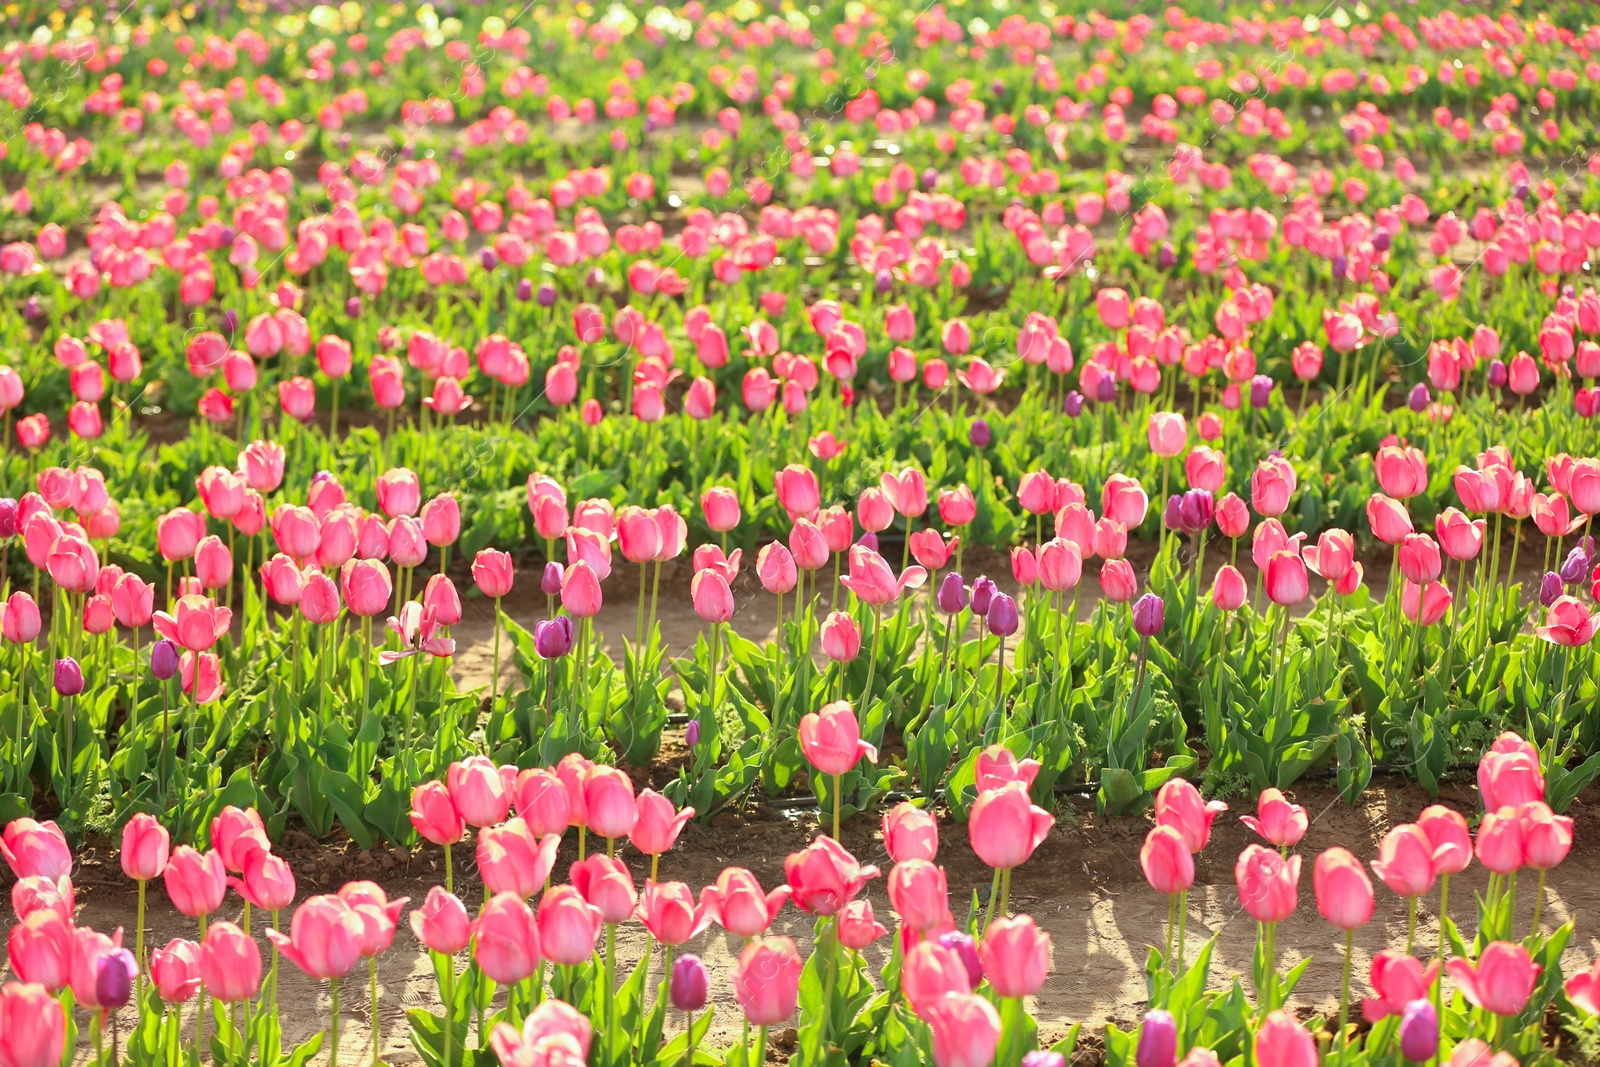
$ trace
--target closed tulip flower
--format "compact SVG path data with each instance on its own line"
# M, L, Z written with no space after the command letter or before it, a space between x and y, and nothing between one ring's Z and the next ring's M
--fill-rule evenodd
M210 925L200 949L199 969L202 981L208 993L217 1000L227 1003L235 1003L252 999L260 990L262 966L260 951L256 943L233 923L224 921Z
M1492 873L1502 875L1512 874L1523 866L1526 860L1524 824L1519 815L1519 809L1503 808L1498 811L1486 813L1479 825L1475 842L1476 858Z
M649 788L636 797L637 818L629 834L631 842L644 854L655 856L670 851L682 830L695 813L691 806L679 812L666 797Z
M639 815L632 782L628 775L617 768L608 766L595 766L585 775L583 783L583 799L588 828L599 836L611 839L619 839L627 836L633 829Z
M1494 941L1484 948L1475 965L1465 959L1452 959L1447 966L1448 973L1468 1002L1492 1014L1506 1017L1518 1015L1527 1005L1543 967L1533 963L1526 949L1519 943Z
M802 752L810 763L823 774L841 776L851 770L863 758L875 763L877 759L876 747L860 739L859 724L849 702L837 701L803 717L799 725L799 735Z
M42 986L31 983L8 983L0 987L0 1063L8 1067L54 1067L61 1062L66 1046L66 1016L61 1004Z
M1423 829L1413 823L1392 828L1381 841L1379 857L1371 863L1373 870L1390 890L1403 897L1414 898L1425 894L1431 889L1435 878L1434 861L1434 846Z
M1410 582L1421 585L1436 581L1442 572L1442 558L1437 543L1426 534L1410 534L1405 537L1398 549L1398 562L1401 573Z
M1131 563L1123 559L1108 559L1102 564L1099 576L1100 586L1107 599L1114 603L1125 603L1132 600L1137 593L1137 579Z
M997 1011L987 1000L973 994L958 994L936 1000L919 1010L933 1033L934 1059L936 1067L987 1067L993 1060L1000 1036L1000 1023Z
M1192 854L1181 834L1174 827L1157 825L1148 833L1140 852L1140 862L1146 879L1157 892L1168 896L1187 890L1193 885L1195 874Z
M495 826L506 819L510 805L510 798L507 794L504 779L493 762L486 757L474 755L450 765L447 771L446 782L450 799L456 810L469 826L481 827Z
M701 933L711 921L707 905L696 902L690 888L682 882L663 882L647 881L639 899L636 913L652 937L661 944L671 946L682 944Z
M784 507L791 519L812 515L820 506L820 491L815 473L800 465L790 464L775 474L775 489L780 504Z
M1054 816L1031 803L1025 786L1015 782L981 795L971 810L968 827L973 849L988 867L1000 870L1012 869L1026 862L1054 825Z
M589 856L573 865L570 871L570 883L598 912L603 922L613 924L624 922L634 914L638 901L631 873L621 860L598 853Z
M792 1017L798 1004L799 986L803 964L792 940L786 937L771 937L749 942L733 967L732 982L736 999L748 1022L757 1026L769 1026L783 1023Z
M510 985L523 981L535 974L541 962L541 948L536 918L531 908L519 897L512 893L501 893L491 897L473 925L473 958L485 975L499 984Z
M1135 1067L1177 1067L1178 1038L1176 1022L1171 1013L1160 1009L1154 1009L1146 1013L1140 1031L1135 1057Z
M1438 1013L1431 1000L1425 998L1412 1001L1406 1005L1400 1026L1400 1047L1402 1055L1411 1063L1424 1063L1432 1061L1438 1052L1440 1034Z
M1372 884L1361 864L1348 850L1336 847L1320 853L1314 865L1314 890L1319 911L1325 919L1337 928L1348 931L1361 927L1371 920L1376 905Z
M275 912L285 909L293 902L296 892L296 881L286 861L272 853L258 850L250 853L240 878L228 878L228 884L249 903L270 912Z
M387 610L392 592L392 582L387 566L377 559L352 559L346 561L340 571L340 585L344 602L352 614L365 618L382 614Z
M1248 587L1243 574L1230 564L1224 564L1219 568L1214 577L1212 589L1212 601L1217 608L1226 612L1235 611L1244 604L1248 594Z
M1104 517L1121 524L1127 529L1134 529L1143 523L1148 507L1148 496L1138 481L1125 475L1113 474L1107 479L1102 496L1102 510Z
M412 930L418 941L431 951L453 956L467 947L471 939L471 923L464 905L458 898L440 886L431 887L423 905L411 911L409 917Z
M1192 853L1202 851L1208 843L1212 825L1217 815L1228 809L1228 805L1220 800L1205 801L1195 786L1182 778L1172 778L1158 792L1155 803L1155 817L1157 826L1170 826L1178 832Z
M541 953L555 964L570 966L589 961L593 955L602 925L602 918L598 910L586 902L578 890L569 885L553 887L542 898L536 911Z
M1254 1039L1255 1061L1260 1064L1271 1064L1275 1067L1318 1067L1319 1056L1316 1044L1311 1035L1293 1015L1281 1010L1270 1013L1256 1034Z
M1526 803L1519 811L1527 867L1542 871L1550 870L1559 865L1569 853L1573 842L1573 820L1568 817L1555 815L1547 805L1540 801Z
M122 870L126 876L137 881L148 881L160 876L166 867L170 852L170 836L164 827L152 816L145 813L136 813L124 827L119 857Z
M317 980L343 978L352 971L361 958L363 923L352 907L337 895L312 896L298 907L291 921L291 932L287 937L276 930L268 930L267 935L283 955L309 976Z
M1495 811L1503 807L1518 807L1530 801L1544 799L1545 785L1537 749L1514 733L1506 732L1496 739L1491 748L1480 760L1478 771L1478 784L1485 811Z
M449 789L442 782L430 781L414 788L410 816L411 824L423 838L435 844L444 845L454 844L463 838L466 824L452 801Z
M954 946L945 944L946 938L942 936L937 940L922 940L905 953L901 976L901 988L912 1008L920 1015L926 1007L950 996L970 993L975 984L970 971L959 950Z
M1018 998L1035 995L1041 990L1048 975L1050 958L1050 937L1038 929L1034 920L1026 916L996 919L985 932L979 951L984 973L996 993L1001 997Z
M40 985L53 993L58 992L70 985L75 943L74 932L70 915L65 917L53 910L40 910L30 914L11 927L7 942L8 957L13 971L21 981Z
M152 953L149 971L152 983L161 999L168 1004L184 1004L198 993L202 983L200 968L200 945L184 939L174 939Z
M1377 479L1384 493L1402 501L1427 491L1428 473L1426 459L1421 451L1411 446L1388 445L1379 449L1375 457L1375 464Z
M1414 583L1407 581L1403 583L1401 603L1402 613L1407 620L1426 626L1436 625L1447 615L1454 598L1443 582L1432 582L1420 587Z
M860 630L853 617L845 612L837 611L829 614L820 627L820 641L824 654L833 661L843 663L852 662L860 652L861 644Z
M1280 551L1274 553L1267 562L1265 586L1270 600L1280 606L1291 607L1300 603L1309 595L1309 578L1304 560L1295 551Z
M783 595L793 590L797 582L797 566L792 554L782 543L772 542L762 547L757 557L756 569L758 578L767 592L778 595Z
M884 814L882 827L885 848L893 862L898 863L913 859L933 860L937 852L938 838L937 822L932 815L908 802L902 802Z
M562 579L560 593L562 604L570 614L577 618L590 618L599 613L603 598L598 575L587 561L579 560L565 567Z
M227 888L225 867L221 855L214 850L201 854L189 846L179 846L173 852L163 873L165 887L174 906L180 913L192 917L203 917L215 911L221 904Z
M905 926L919 932L928 932L948 922L950 918L947 881L943 869L928 861L912 859L899 862L891 869L887 882L887 891L891 904Z
M1470 864L1472 857L1472 843L1465 818L1457 812L1442 805L1431 805L1420 814L1417 823L1428 838L1433 852L1435 871L1443 876L1458 873Z
M713 624L726 623L732 619L735 607L732 592L727 580L723 575L713 570L702 570L694 575L691 585L691 596L694 609L701 618Z
M1245 911L1258 921L1266 923L1280 922L1292 915L1297 905L1297 892L1302 857L1295 855L1286 860L1277 852L1251 844L1244 849L1235 865L1235 879L1241 903Z
M863 898L848 903L838 914L836 920L840 942L845 948L861 952L889 931L881 924L876 921L871 903Z
M472 573L474 583L483 595L496 599L506 596L512 589L514 577L512 561L509 554L495 549L482 549L473 560Z
M1286 512L1297 486L1297 478L1293 467L1288 460L1278 456L1274 456L1261 460L1252 476L1252 505L1257 513L1267 517L1278 517Z

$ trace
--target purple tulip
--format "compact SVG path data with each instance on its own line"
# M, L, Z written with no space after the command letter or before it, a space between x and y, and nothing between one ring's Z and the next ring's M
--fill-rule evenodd
M1431 1061L1438 1051L1440 1032L1438 1015L1430 1000L1424 998L1408 1002L1404 1009L1400 1026L1400 1045L1402 1054L1409 1062L1420 1063Z
M1213 495L1209 490L1197 488L1186 491L1181 498L1181 519L1184 531L1190 534L1200 533L1211 524L1215 513L1215 503Z
M874 286L876 294L881 295L890 292L893 286L893 276L889 271L885 270L876 272L874 279Z
M1135 631L1142 637L1148 638L1160 633L1164 624L1164 602L1158 594L1146 593L1135 602L1132 608L1132 618Z
M952 570L943 578L937 594L937 600L940 610L948 614L953 615L965 609L968 597L966 586L960 574Z
M1580 544L1572 549L1560 569L1560 577L1565 584L1572 585L1582 582L1588 572L1590 560Z
M488 271L493 271L498 265L498 257L492 248L485 248L481 250L480 259L483 270Z
M64 697L76 696L84 690L84 677L81 668L75 659L67 656L56 660L54 664L54 686L58 694Z
M151 648L150 659L151 675L159 681L167 681L177 673L180 663L180 657L176 646L173 642L164 639L154 643Z
M541 590L547 596L557 596L561 592L564 576L564 569L562 563L555 561L546 562L541 580Z
M1251 406L1256 409L1263 409L1268 406L1274 387L1274 381L1270 376L1263 374L1258 374L1251 378L1249 395Z
M975 940L971 936L957 932L949 932L940 936L939 941L940 945L955 952L965 967L971 984L975 988L982 982L984 975Z
M879 551L879 544L876 532L870 531L866 531L858 538L857 543L875 552Z
M1068 391L1064 399L1063 408L1066 415L1071 418L1076 418L1081 414L1085 401L1084 395L1076 389Z
M96 998L100 1006L114 1009L123 1007L131 997L133 980L139 969L132 953L126 949L116 948L101 958L96 974Z
M1336 255L1332 261L1332 275L1335 280L1342 280L1347 276L1349 263L1347 256L1341 253Z
M929 167L924 169L921 176L921 182L925 190L931 191L937 187L939 176L937 169Z
M1159 249L1157 258L1158 268L1164 271L1171 270L1178 262L1176 250L1170 242L1164 242Z
M15 536L17 532L17 500L9 498L0 498L0 540L9 539Z
M347 317L352 319L359 318L362 312L362 303L360 298L356 296L352 296L347 299L345 303L345 310Z
M1178 1034L1175 1019L1169 1011L1157 1009L1147 1012L1141 1027L1135 1058L1136 1067L1175 1067L1177 1060Z
M1560 574L1555 571L1547 571L1542 578L1539 593L1539 599L1542 606L1548 607L1563 594L1563 582Z
M1374 249L1379 252L1385 252L1389 250L1392 244L1392 240L1391 236L1387 230L1379 229L1373 236L1371 240Z
M670 981L669 994L672 1005L680 1011L691 1012L700 1010L707 1003L709 988L709 975L703 962L695 955L687 954L678 958L674 963Z
M697 747L700 741L701 733L701 728L698 718L690 721L686 724L685 731L685 743L688 748L693 749Z
M1007 594L996 590L986 613L986 618L991 631L1002 638L1015 634L1019 626L1019 614L1015 600Z
M1099 378L1096 388L1096 398L1099 402L1106 403L1115 399L1117 390L1115 379L1109 375Z
M1504 361L1498 358L1490 361L1487 378L1489 386L1496 388L1502 388L1506 386L1508 379L1508 371Z
M541 658L548 660L564 657L571 651L574 643L574 629L571 617L563 615L554 619L542 620L535 625L534 630L535 650Z
M1414 413L1421 413L1427 410L1432 400L1430 391L1426 383L1418 382L1408 394L1408 408Z
M531 279L525 278L521 278L518 282L515 292L516 298L521 302L525 302L533 298L534 294L534 290Z
M1182 502L1180 494L1173 494L1168 497L1163 509L1162 520L1164 525L1170 530L1181 533L1189 532L1183 526L1181 511Z
M972 585L970 605L974 615L987 615L992 600L997 590L995 583L986 576L979 576Z
M969 439L973 446L980 449L988 447L992 440L992 431L986 420L982 418L973 419L969 432Z

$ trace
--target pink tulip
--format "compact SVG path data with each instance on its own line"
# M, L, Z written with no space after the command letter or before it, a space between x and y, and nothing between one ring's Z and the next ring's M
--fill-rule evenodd
M1434 846L1422 828L1414 824L1406 824L1392 828L1385 836L1380 845L1379 858L1371 862L1373 870L1390 890L1403 897L1412 898L1425 894L1432 888L1435 877L1434 860Z
M683 882L659 882L647 881L639 898L636 913L652 937L661 944L671 946L680 945L701 933L711 920L706 904L696 902L692 892Z
M806 759L823 774L841 776L851 770L863 758L874 764L877 759L876 747L860 739L859 725L852 707L844 700L823 706L820 711L805 715L799 725L800 744Z
M409 816L413 826L424 839L439 845L453 844L463 838L466 824L453 803L450 791L442 782L430 781L417 786L413 791L412 804Z
M565 784L556 773L542 768L529 768L519 773L516 783L515 801L516 809L534 833L541 837L547 834L563 834L572 822L572 804Z
M996 919L985 933L979 950L984 972L996 994L1002 997L1017 998L1036 995L1043 987L1049 971L1051 942L1049 935L1040 931L1034 920L1026 916Z
M996 744L987 747L978 754L974 764L975 784L979 794L995 790L1013 782L1021 783L1026 790L1031 787L1041 767L1039 762L1030 758L1021 760L1006 745Z
M1519 807L1527 802L1544 799L1545 786L1538 750L1512 732L1501 734L1480 760L1477 774L1479 790L1486 811L1495 811L1503 807Z
M820 495L816 475L805 467L792 464L777 472L775 479L775 488L780 503L792 519L811 515L820 507Z
M270 852L254 851L248 857L241 878L228 878L228 885L253 906L272 912L280 911L292 904L296 893L296 881L286 861Z
M254 809L242 809L229 804L213 820L210 828L212 846L222 858L225 869L234 873L242 873L252 853L259 851L270 851L271 844L260 816Z
M0 987L0 1063L8 1067L55 1067L61 1062L66 1045L66 1018L61 1004L54 999L52 993L38 984L26 983L8 983Z
M474 755L451 764L447 771L446 780L450 800L462 819L469 825L480 828L496 826L505 820L510 808L510 798L499 770L491 760L481 755Z
M560 1000L544 1000L524 1020L520 1029L507 1022L497 1023L490 1035L490 1044L499 1060L506 1067L577 1067L588 1059L592 1037L592 1025L583 1014Z
M677 812L670 800L651 789L647 789L636 797L637 818L629 834L630 840L642 853L653 856L663 854L671 850L682 830L695 813L691 806Z
M1148 428L1149 445L1153 454L1159 457L1169 458L1181 455L1187 444L1187 428L1185 420L1181 414L1170 412L1155 412L1150 416Z
M579 619L590 618L599 613L603 598L599 577L594 569L587 561L579 560L565 567L562 579L561 594L561 603L570 614Z
M1477 859L1492 873L1502 875L1512 874L1524 865L1526 858L1526 844L1524 836L1524 824L1519 815L1520 809L1503 808L1498 811L1486 813L1478 828L1475 845Z
M1569 853L1573 842L1573 820L1568 817L1555 815L1547 805L1540 801L1533 801L1522 806L1518 812L1521 823L1526 866L1541 871L1549 870L1559 865Z
M31 913L11 927L7 942L8 956L13 970L22 981L41 985L53 993L58 992L70 983L75 940L71 918L50 910L39 910Z
M588 903L597 909L603 923L612 924L624 922L634 914L638 900L631 874L626 865L616 858L597 853L573 864L570 873L571 883Z
M520 898L527 899L537 896L543 889L556 860L560 839L554 834L536 837L519 816L501 826L487 827L480 832L476 849L476 859L486 887L493 893L511 893Z
M1254 1040L1255 1062L1261 1064L1271 1064L1275 1067L1317 1067L1320 1061L1316 1043L1309 1032L1292 1014L1279 1010L1271 1013L1256 1033Z
M503 985L513 985L530 977L537 971L541 960L541 948L537 923L534 913L522 898L512 893L498 893L487 902L473 925L474 948L473 958L483 972L493 981Z
M938 842L937 822L933 816L907 802L903 801L884 814L882 826L884 845L892 861L898 863L913 859L933 860L937 852Z
M793 1015L798 1003L799 987L803 964L792 940L781 936L756 939L746 945L733 969L732 982L736 999L749 1022L757 1026L769 1026L783 1023Z
M363 921L348 903L336 895L321 895L309 898L297 908L291 921L291 932L287 937L274 929L267 930L267 936L285 957L315 980L343 978L352 971L361 958Z
M577 889L569 885L556 886L543 896L537 910L537 923L542 954L556 964L570 966L587 962L592 958L602 925L601 913L588 903Z
M188 846L180 846L173 851L163 874L164 884L175 908L183 914L192 917L203 917L215 911L221 904L227 888L225 867L221 855L214 850L202 854Z
M1253 918L1264 923L1280 922L1292 915L1297 905L1297 892L1302 857L1295 855L1286 860L1277 852L1253 844L1246 847L1235 864L1235 879L1242 907Z
M1371 1024L1389 1016L1402 1014L1406 1005L1415 1000L1425 998L1437 977L1439 969L1437 960L1426 967L1416 958L1392 951L1381 951L1374 956L1371 963L1369 978L1377 996L1363 1000L1363 1017Z
M1466 959L1452 959L1447 966L1448 973L1468 1002L1493 1014L1506 1017L1518 1015L1526 1006L1543 967L1533 962L1522 944L1496 941L1485 946L1475 966Z
M1012 782L1000 788L983 793L974 804L969 816L968 829L973 849L984 863L993 869L1008 870L1019 866L1027 861L1055 823L1054 817L1029 801L1026 787L1019 782Z
M914 1011L920 1015L929 1007L941 1000L970 993L973 985L973 979L962 957L953 948L947 947L936 940L922 940L905 953L901 974L901 989Z
M54 821L41 823L25 817L11 821L0 835L0 855L18 878L40 876L53 881L69 874L73 860L64 835Z
M471 939L471 925L465 907L459 899L439 885L432 886L423 905L411 911L409 918L412 930L418 941L431 951L453 956L467 947Z
M878 877L879 871L875 866L863 866L840 844L826 835L819 835L806 849L789 855L785 861L785 873L795 904L807 912L818 915L833 915L858 894L869 880Z
M1288 802L1281 791L1270 787L1260 794L1256 816L1241 816L1241 822L1272 845L1281 848L1293 848L1304 836L1310 824L1304 807Z
M754 875L742 868L729 867L723 870L714 884L701 889L700 901L708 917L730 933L748 940L762 935L791 897L792 888L784 884L764 894Z
M1141 866L1146 879L1157 892L1167 896L1188 890L1193 884L1195 875L1193 855L1180 833L1174 827L1158 825L1147 834L1140 853Z
M989 1067L994 1058L1000 1036L1000 1020L995 1008L982 997L970 994L958 994L933 1001L919 1011L932 1030L935 1067Z
M227 1004L251 1000L260 990L262 967L260 951L256 943L233 923L224 921L209 925L200 949L199 968L202 981L208 993L217 1000Z
M1318 909L1324 918L1336 927L1347 931L1359 928L1371 920L1375 907L1375 900L1371 882L1359 861L1346 849L1335 847L1321 853L1314 864L1313 883Z
M388 950L393 940L399 918L410 898L403 897L390 901L381 887L370 881L355 881L345 884L337 894L357 915L361 922L360 953L363 958L373 958Z
M850 902L836 917L838 937L842 946L855 951L862 951L888 932L882 924L876 921L870 901L862 899Z
M910 929L923 933L947 926L951 920L948 896L948 888L944 870L925 860L913 859L899 862L891 869L887 882L887 891L891 904L905 926Z
M229 630L233 613L228 609L217 606L211 598L196 593L180 596L173 614L157 610L152 617L153 625L159 635L191 652L201 652L209 649Z
M1208 843L1212 825L1217 815L1229 808L1223 801L1204 801L1199 792L1192 784L1181 778L1172 778L1158 792L1155 803L1155 821L1158 826L1171 826L1180 834L1192 853L1202 851Z
M1432 848L1436 873L1447 876L1464 870L1471 863L1473 848L1465 817L1443 805L1432 805L1421 812L1416 824L1424 831Z
M170 835L152 815L137 812L124 827L119 857L122 870L126 876L137 881L148 881L160 876L165 869L170 853Z
M202 983L200 968L200 946L192 941L175 938L152 953L149 971L151 980L162 1000L170 1004L184 1004L198 993Z
M618 768L597 765L586 773L583 783L583 801L589 829L597 835L610 839L624 838L633 830L638 817L638 813L632 780Z

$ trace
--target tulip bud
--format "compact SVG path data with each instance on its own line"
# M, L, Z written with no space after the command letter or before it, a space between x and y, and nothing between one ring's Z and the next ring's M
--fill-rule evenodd
M1176 1067L1178 1039L1176 1023L1170 1012L1158 1009L1147 1012L1141 1030L1135 1058L1136 1067Z
M679 1010L687 1012L697 1011L704 1007L708 999L709 983L708 971L702 961L695 955L687 954L678 958L674 963L670 984L670 999L673 1006Z
M969 439L974 447L981 449L985 448L992 442L992 431L987 421L981 418L977 418L972 422L969 432Z
M1076 418L1081 414L1085 401L1084 395L1077 390L1070 390L1065 397L1063 404L1064 413L1070 418Z
M116 948L100 958L95 980L95 996L99 1007L114 1010L119 1009L127 1003L132 993L133 979L140 971L132 953L125 949Z
M1439 1019L1435 1008L1430 1000L1423 998L1409 1002L1405 1007L1400 1027L1400 1046L1402 1054L1408 1061L1415 1063L1431 1062L1438 1050L1440 1035Z
M1014 599L1005 593L996 591L993 596L986 615L986 619L992 632L1003 638L1016 634L1019 624L1019 616L1017 606Z
M179 656L176 645L170 641L163 639L155 643L151 648L150 667L152 676L163 683L175 675L179 666Z
M994 582L986 576L980 576L973 584L971 592L971 599L970 606L975 615L987 615L993 598L997 590Z
M1418 382L1410 392L1408 398L1408 408L1414 413L1421 413L1426 411L1431 402L1431 395L1426 383Z
M54 669L54 685L58 694L65 697L76 696L84 690L84 678L81 668L75 659L68 657L55 660Z
M955 952L965 968L971 985L974 989L983 981L984 973L976 942L971 936L957 932L949 932L940 936L939 941L940 945Z
M556 596L561 593L564 571L562 564L555 561L549 561L545 566L541 580L541 591L547 596Z
M1133 624L1136 632L1142 637L1148 638L1160 633L1164 624L1164 602L1161 597L1153 593L1146 593L1135 602L1132 609Z
M964 582L959 574L952 571L942 580L937 596L938 605L941 611L953 615L963 610L967 604L967 590Z
M1539 598L1541 605L1548 608L1563 594L1563 582L1560 574L1555 571L1549 571L1544 574L1540 584Z
M697 747L700 741L701 729L699 720L695 719L690 721L686 724L685 731L685 742L686 746L692 749Z
M1487 374L1488 386L1495 388L1503 388L1508 382L1508 371L1504 361L1497 358L1490 362Z
M535 625L534 632L535 649L540 657L547 660L565 657L571 650L574 643L574 631L571 617L563 615L555 619L541 621Z

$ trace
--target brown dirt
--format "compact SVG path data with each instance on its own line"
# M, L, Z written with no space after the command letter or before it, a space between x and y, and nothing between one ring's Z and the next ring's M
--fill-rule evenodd
M1056 827L1028 864L1013 874L1012 908L1032 915L1053 938L1053 974L1031 1007L1051 1041L1080 1020L1089 1034L1111 1021L1126 1026L1136 1021L1145 998L1143 965L1148 946L1164 941L1167 904L1143 882L1137 855L1149 817L1105 818L1083 801L1061 811ZM1322 785L1299 789L1293 796L1311 815L1311 829L1302 844L1301 908L1279 931L1283 966L1314 956L1294 1000L1301 1009L1335 1011L1341 972L1338 934L1315 914L1310 861L1325 848L1339 844L1370 860L1387 828L1414 817L1431 800L1415 787L1380 782L1352 809ZM728 865L748 866L768 888L782 881L782 860L819 830L812 815L793 817L758 809L686 828L677 850L663 858L661 875L699 889ZM1217 939L1214 983L1248 971L1256 927L1239 909L1230 863L1252 837L1230 812L1218 818L1210 846L1199 859L1188 928L1190 956L1211 936ZM333 891L348 878L369 878L418 902L443 876L439 849L366 853L318 845L293 832L282 847L299 877L301 896ZM418 1063L402 1029L403 1010L434 1003L434 981L425 956L405 925L381 963L383 1056L390 1064ZM1545 916L1549 925L1575 917L1580 927L1564 962L1569 972L1592 962L1600 940L1585 919L1600 903L1600 848L1581 846L1553 876ZM77 873L81 924L133 931L136 898L108 848L84 848ZM715 1012L711 1040L723 1044L737 1038L739 1017L726 974L739 945L713 928L690 945L712 968ZM302 1041L327 1020L327 990L285 965L280 992L281 1015L288 1039ZM989 872L971 851L963 827L944 822L941 852L958 916L975 891L988 891ZM1356 989L1366 992L1364 977L1372 952L1403 945L1407 918L1403 902L1379 887L1379 913L1356 938ZM371 1034L363 973L347 981L341 1063L368 1062ZM159 886L151 892L149 945L194 934L193 922L173 912ZM859 817L844 829L844 843L863 861L889 866L876 824ZM1455 879L1453 914L1469 927L1472 895L1486 885L1481 866ZM1417 933L1419 955L1437 942L1437 893L1423 900ZM1573 809L1580 844L1600 840L1600 808L1579 801ZM805 951L811 918L791 907L780 916L774 930L795 938ZM465 847L458 850L457 891L471 903L481 887ZM632 924L619 931L619 959L631 968L645 943L642 928ZM1463 811L1475 811L1478 799L1470 783L1450 785L1443 799ZM866 889L881 921L893 924L881 877ZM1526 879L1520 900L1519 933L1531 924L1532 886ZM238 899L232 896L217 918L238 919ZM649 866L631 853L627 858L641 883ZM887 937L867 953L876 968L887 949ZM576 858L574 842L567 841L558 871ZM668 1032L683 1024L674 1012Z

